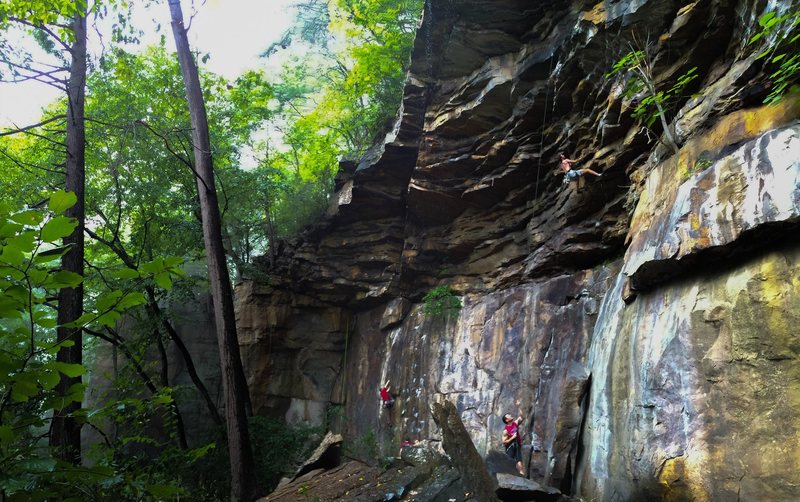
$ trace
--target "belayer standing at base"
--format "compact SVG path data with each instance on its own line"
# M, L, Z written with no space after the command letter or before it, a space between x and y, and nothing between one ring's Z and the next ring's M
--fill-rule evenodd
M514 420L511 414L506 413L503 417L503 422L506 424L503 431L502 438L503 446L507 455L516 461L516 467L521 476L525 476L524 467L522 461L522 441L519 432L519 426L523 419L521 415ZM519 406L519 400L516 405Z

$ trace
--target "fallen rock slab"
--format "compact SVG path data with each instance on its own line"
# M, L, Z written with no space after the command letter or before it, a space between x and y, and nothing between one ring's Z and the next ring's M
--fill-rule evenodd
M504 502L517 501L532 501L541 502L558 501L561 497L561 493L558 489L550 487L545 487L534 481L520 476L504 473L497 473L497 480L498 484L497 493L498 497Z
M455 406L449 401L445 400L441 403L435 403L433 407L433 416L442 433L443 440L442 444L445 451L461 474L465 486L474 497L482 502L493 502L498 500L495 490L495 481L489 474L480 455L474 445L470 436L466 430Z
M292 479L294 480L311 471L321 469L330 469L339 465L341 457L341 444L344 438L339 434L335 434L328 432L319 445L311 455L298 470Z

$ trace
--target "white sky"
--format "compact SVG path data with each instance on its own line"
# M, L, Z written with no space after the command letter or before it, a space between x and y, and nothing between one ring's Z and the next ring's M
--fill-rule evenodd
M189 37L191 48L211 55L204 67L213 72L221 74L228 78L234 78L245 70L265 66L265 61L257 57L289 27L293 13L291 6L296 0L209 0L202 6L200 0L194 0L198 11L191 25ZM58 98L58 90L44 84L32 82L20 84L0 83L0 128L15 125L22 126L37 122L42 107ZM138 9L135 13L134 24L146 31L143 46L157 41L159 36L155 31L155 24L160 23L169 49L174 50L169 22L169 12L166 0L162 0L149 9ZM184 15L186 22L191 14L190 0L182 0ZM98 47L97 34L89 30L90 47Z

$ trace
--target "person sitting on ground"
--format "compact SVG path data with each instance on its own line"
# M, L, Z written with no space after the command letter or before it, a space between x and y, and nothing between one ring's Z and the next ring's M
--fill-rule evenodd
M522 441L519 432L519 425L523 419L521 416L514 420L511 414L506 413L503 417L503 422L506 424L502 434L502 442L507 455L516 461L516 467L521 476L525 476L524 467L522 461Z
M560 166L565 176L565 182L577 181L579 177L580 177L587 173L600 177L603 175L588 168L575 169L572 165L579 161L575 160L567 159L562 152L560 155Z
M390 381L388 380L380 389L380 395L382 404L384 408L391 408L394 403L394 399L390 392Z

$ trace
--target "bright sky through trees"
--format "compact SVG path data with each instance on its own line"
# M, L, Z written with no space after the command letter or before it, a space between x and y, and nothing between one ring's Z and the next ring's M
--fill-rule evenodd
M207 0L204 5L201 0L194 0L197 14L192 22L189 36L192 47L211 56L204 68L231 79L241 74L244 70L264 66L265 61L258 56L270 44L281 37L290 24L294 13L291 6L296 0ZM32 82L24 84L12 84L0 83L0 128L13 125L22 126L38 121L41 107L60 97L59 91L44 84ZM174 43L169 35L169 21L164 14L164 7L159 2L148 9L140 8L135 12L134 23L145 32L142 46L138 50L149 44L157 43L160 36L153 28L157 23L161 23L161 34L166 35L167 50L174 51ZM90 47L95 53L99 51L100 45L95 30L89 30ZM182 0L187 19L192 11L190 0Z

